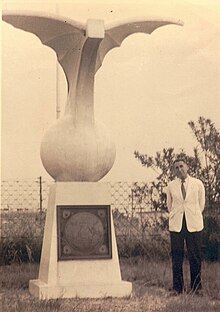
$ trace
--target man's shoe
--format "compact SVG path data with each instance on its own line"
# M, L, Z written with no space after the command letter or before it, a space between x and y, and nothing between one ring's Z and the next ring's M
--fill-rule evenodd
M172 296L178 296L182 294L183 292L182 291L178 291L174 289L169 289L169 295Z

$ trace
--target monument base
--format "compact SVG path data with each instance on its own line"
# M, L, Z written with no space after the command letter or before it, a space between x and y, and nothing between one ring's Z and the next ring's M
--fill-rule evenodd
M49 285L43 282L39 280L31 280L29 283L29 290L32 295L41 299L46 299L69 298L95 298L118 297L127 297L131 295L132 288L132 284L130 282L122 281L117 283L113 283L109 284L104 282L99 284L87 284L83 283L74 285L74 284L70 285L60 286Z
M108 189L107 184L103 183L83 182L56 182L50 189L47 213L45 226L39 275L38 279L29 281L29 290L31 294L40 299L73 298L75 297L84 298L125 297L130 296L132 289L132 283L121 280L121 275L118 256L112 213L110 204L111 200Z

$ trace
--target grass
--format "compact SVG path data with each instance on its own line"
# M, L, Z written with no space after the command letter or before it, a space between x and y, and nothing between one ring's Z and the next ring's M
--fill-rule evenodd
M121 262L122 275L124 279L133 282L137 281L138 283L142 283L146 286L154 286L164 288L167 292L171 286L171 263L168 261L149 261L140 256L139 258L135 258L125 259ZM220 262L203 262L202 271L202 277L203 291L206 296L212 299L220 300ZM187 261L184 261L184 272L185 286L188 292L190 291L190 281L189 266Z
M143 258L120 259L123 279L133 282L133 290L131 298L114 298L84 299L74 298L70 299L40 300L31 296L28 291L28 280L37 278L39 266L33 263L21 264L13 264L9 266L0 266L0 296L2 303L2 311L13 312L33 312L37 311L48 312L56 312L60 311L65 312L122 312L132 312L136 311L141 312L174 312L178 311L185 312L216 312L220 310L220 263L204 263L203 268L203 280L204 296L200 297L195 295L186 293L177 297L170 296L168 290L171 285L171 269L169 261L160 262L150 261ZM186 276L188 272L188 265L186 262L184 268ZM187 275L186 284L189 284L189 278Z

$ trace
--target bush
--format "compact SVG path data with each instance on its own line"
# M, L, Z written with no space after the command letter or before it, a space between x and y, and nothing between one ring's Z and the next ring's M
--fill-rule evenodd
M217 209L213 209L213 211L209 209L209 212L204 215L204 220L203 241L203 255L205 260L211 261L215 261L220 260L220 217L219 213Z
M39 262L40 260L42 242L43 238L43 234L45 219L45 214L25 212L10 212L2 215L3 224L2 229L2 238L0 242L0 259L1 264L7 264L29 262Z
M0 243L0 251L2 264L10 265L11 264L15 262L19 263L32 262L39 262L40 260L42 244L42 239L38 237L39 238L29 238L15 237L17 238L9 239L3 239Z
M155 236L147 236L143 241L134 236L133 237L123 236L118 236L117 238L118 252L120 257L124 257L128 258L132 257L143 256L147 259L152 260L165 260L169 259L170 251L169 241L167 236L162 237L164 236L158 235L159 236L153 235Z

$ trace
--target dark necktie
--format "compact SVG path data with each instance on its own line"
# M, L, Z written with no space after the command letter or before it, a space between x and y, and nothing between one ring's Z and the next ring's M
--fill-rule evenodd
M185 179L181 180L181 189L183 198L185 201L186 195L186 190L184 184L185 180L183 180Z

